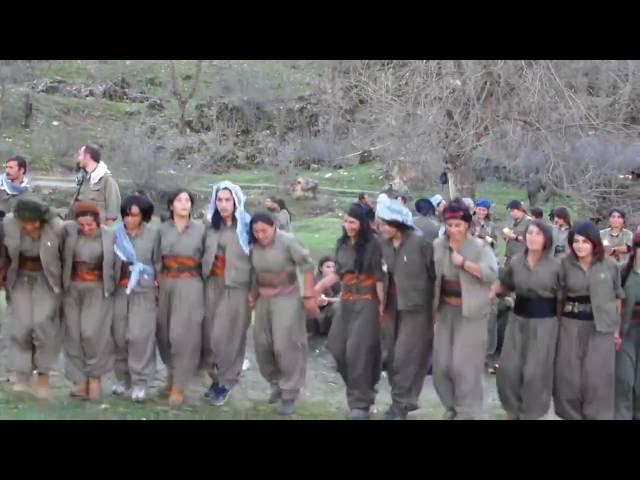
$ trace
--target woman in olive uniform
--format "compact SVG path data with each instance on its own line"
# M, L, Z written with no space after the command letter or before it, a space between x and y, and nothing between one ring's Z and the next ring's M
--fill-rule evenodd
M64 347L66 366L65 370L67 378L75 384L70 395L84 399L97 400L101 397L101 378L113 368L114 347L111 333L114 301L113 294L115 289L114 272L114 235L112 230L101 227L99 209L95 203L80 201L75 203L72 208L75 221L66 222L63 252L63 284L64 290L63 307Z
M571 228L571 219L570 214L567 208L562 206L554 209L553 212L553 234L554 240L553 255L557 258L562 259L569 252L568 239L568 235Z
M250 216L244 211L245 197L240 188L231 182L224 181L214 186L207 215L211 222L211 228L208 228L202 265L204 278L206 278L205 300L206 308L203 326L203 338L201 368L209 372L212 379L212 383L206 395L213 406L220 406L225 403L233 387L238 383L245 353L247 332L250 322L250 314L248 298L250 280L249 235Z
M384 333L389 336L386 363L391 392L392 404L387 414L388 419L406 419L408 412L418 409L418 401L433 349L433 291L435 278L432 243L414 231L410 212L400 204L381 195L378 201L377 214L381 221L381 243L384 262L388 276L388 286L384 322L390 326Z
M434 257L436 278L434 295L435 323L433 363L433 380L436 391L446 410L445 418L476 418L481 415L483 400L483 369L487 346L488 316L490 312L489 290L497 278L498 270L495 255L489 245L471 235L472 216L462 202L457 200L448 204L443 213L447 228L447 235L434 241Z
M275 202L279 208L277 215L278 221L278 227L279 229L287 232L291 232L291 223L293 218L285 203L283 199L276 199Z
M251 308L255 308L254 338L257 361L261 374L269 383L272 389L269 403L278 403L278 412L282 415L291 415L298 395L305 382L306 369L307 339L305 325L305 315L318 315L318 310L313 281L313 263L309 252L290 234L277 230L272 216L265 212L260 212L252 216L250 227L252 244L251 259L253 274L252 286L249 298ZM298 268L304 276L304 298L301 302L297 273Z
M329 333L337 307L341 290L339 281L332 286L327 288L322 292L320 292L320 298L318 304L320 312L317 317L307 317L307 331L309 336L325 336ZM315 278L316 284L325 278L336 272L336 264L333 256L325 256L320 258L318 265L318 271ZM370 210L368 206L363 208Z
M202 323L204 316L204 286L202 277L201 260L204 252L205 226L191 219L194 198L187 190L177 190L168 198L168 208L171 218L160 226L160 253L162 260L162 266L159 282L159 292L157 340L161 358L168 370L168 383L161 396L169 395L169 405L176 408L184 403L184 390L197 371L201 350Z
M353 203L344 215L343 234L336 244L336 273L320 281L315 288L318 295L327 288L342 280L342 292L335 319L328 337L328 348L336 360L338 370L346 386L347 400L350 411L348 418L354 420L368 419L370 406L375 402L376 387L381 371L380 317L384 283L381 259L380 244L372 233L365 209L361 205Z
M162 264L159 243L160 239L158 229L149 225L154 211L154 206L146 196L136 194L125 197L120 210L123 222L115 227L115 245L116 263L115 272L117 289L115 296L114 320L112 330L116 348L115 363L115 375L117 380L112 389L113 395L123 395L132 385L131 398L134 402L144 402L147 397L147 390L153 379L156 367L156 342L158 279Z
M487 243L495 250L498 240L498 228L491 220L490 212L491 202L485 199L481 199L475 202L476 207L473 222L473 227L472 231L473 235L479 238Z
M622 344L616 356L615 418L617 420L640 420L640 232L634 235L631 255L622 273L622 284L625 294L621 327L621 334Z
M2 222L3 234L2 251L0 255L0 278L11 297L13 315L9 316L7 323L10 344L9 369L16 373L16 380L13 388L17 391L27 391L29 387L34 368L38 371L36 394L39 398L49 398L49 375L59 355L61 338L59 313L62 291L62 267L61 252L64 235L64 223L51 212L47 206L33 200L19 199L12 214L8 214Z
M626 265L631 248L633 233L629 230L625 228L626 214L620 209L614 208L609 211L608 220L609 218L609 228L602 230L600 234L605 250L605 254L613 259L620 268Z
M516 292L515 307L508 320L501 356L500 368L497 373L497 386L500 400L510 419L537 419L543 417L549 409L553 390L553 372L558 328L557 303L560 296L560 263L551 254L553 239L551 229L541 221L535 221L529 224L525 233L525 250L523 254L517 254L500 275L500 279L491 290L490 297L508 292Z
M556 414L563 419L612 419L614 414L615 364L615 344L620 342L619 332L621 302L624 294L621 287L620 270L610 258L606 257L599 233L595 225L587 221L574 226L568 235L571 253L562 260L561 279L564 296L564 303L558 338L556 358L553 400Z

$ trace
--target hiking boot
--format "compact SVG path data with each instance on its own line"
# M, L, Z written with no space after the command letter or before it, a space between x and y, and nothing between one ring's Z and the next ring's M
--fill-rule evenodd
M38 374L35 393L37 398L45 400L49 398L50 396L49 382L49 378L48 374Z
M272 389L268 402L270 404L274 404L278 403L281 399L281 391L278 387L277 389Z
M347 417L348 420L368 420L369 418L369 412L368 410L360 409L351 409Z
M133 387L132 391L131 396L132 401L138 403L143 403L146 399L146 392L144 387L136 386L137 387Z
M70 396L74 398L87 399L89 395L89 386L88 381L84 381L86 382L74 384L69 394Z
M295 400L287 400L281 399L278 405L278 414L282 416L289 416L293 414L294 408Z
M205 399L206 398L213 398L218 390L219 390L220 386L217 381L213 381L208 389L204 394Z
M177 408L183 405L184 401L184 392L176 386L172 386L169 397L169 405L173 408Z
M101 381L101 377L90 377L88 382L89 384L89 398L91 401L95 401L99 400L102 394Z
M114 384L113 385L111 391L112 395L117 396L123 396L129 388L127 384L123 381L119 381Z
M406 420L408 413L405 409L400 408L392 404L385 414L385 417L389 420Z
M217 389L215 390L213 395L210 399L210 405L215 406L220 406L224 405L228 398L230 394L231 390L227 388L223 385L219 385Z

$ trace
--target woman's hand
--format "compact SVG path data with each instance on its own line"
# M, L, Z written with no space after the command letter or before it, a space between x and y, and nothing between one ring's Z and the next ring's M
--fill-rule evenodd
M617 351L621 350L620 349L622 344L622 340L619 331L615 331L613 336L615 349Z
M248 295L248 303L250 310L254 310L256 306L256 299L254 295L250 293Z
M451 261L455 267L462 267L463 264L465 260L464 257L457 252L456 251L452 251L451 256Z

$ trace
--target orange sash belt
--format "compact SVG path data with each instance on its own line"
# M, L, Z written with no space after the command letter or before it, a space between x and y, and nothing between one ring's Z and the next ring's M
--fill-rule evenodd
M39 256L35 257L31 257L20 255L19 258L19 270L35 273L43 270L41 260Z
M99 282L103 281L102 263L74 261L72 265L72 281L79 282Z
M214 262L210 271L210 275L215 277L224 275L226 263L226 258L224 255L220 255L216 254L215 257Z
M196 277L200 275L200 261L192 257L172 256L167 255L162 257L162 263L163 265L161 275L162 275L168 278L177 279L184 279Z

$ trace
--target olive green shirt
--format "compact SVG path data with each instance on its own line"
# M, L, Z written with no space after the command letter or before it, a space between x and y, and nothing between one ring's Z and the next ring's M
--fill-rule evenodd
M133 237L129 235L129 239L135 251L137 261L154 268L155 272L156 280L161 270L160 241L159 229L142 222L137 234ZM156 288L155 280L151 278L147 278L146 275L142 274L133 292L147 291ZM115 255L115 278L116 286L119 282L121 277L123 260L117 255Z
M100 219L103 223L107 220L117 220L120 215L121 197L118 185L110 173L106 173L98 181L92 184L90 180L91 175L85 175L83 181L78 187L75 201L89 201L97 204L100 214Z
M529 264L524 254L517 254L511 261L500 273L500 281L507 291L511 292L515 292L517 296L530 299L549 299L562 297L560 274L561 266L560 261L554 258L549 254L543 254L537 264L532 268Z
M525 215L522 219L518 220L514 220L513 224L511 228L514 234L521 237L520 241L509 239L506 244L506 248L505 255L508 258L513 258L516 254L524 252L525 248L525 243L524 239L526 230L528 226L531 222L531 219Z
M278 229L286 232L290 232L290 213L286 210L280 210L275 216Z
M204 252L205 230L204 224L191 220L183 231L179 232L173 220L169 219L161 225L159 230L160 240L160 253L161 257L166 256L190 257L201 260Z
M495 223L489 220L481 221L475 217L472 226L472 231L475 236L488 243L486 239L488 237L492 239L493 243L491 244L492 248L496 248L498 240L498 228Z
M440 224L435 216L425 216L419 215L414 218L414 225L421 231L424 236L429 242L433 242L438 237L440 229Z
M218 231L215 230L211 227L207 228L205 244L205 251L203 257L203 274L205 278L209 276L217 254L225 256L225 269L224 273L225 281L225 286L235 288L249 286L251 266L249 255L242 249L237 234L235 225L228 226L222 225Z
M568 244L568 236L570 229L569 227L562 229L553 224L552 231L553 244L552 251L554 256L560 259L567 255L570 251L570 248Z
M298 267L303 273L314 269L314 265L309 250L304 247L293 235L276 229L273 241L271 244L265 247L257 243L253 245L250 257L252 268L255 273L295 273Z
M596 329L601 332L612 332L619 328L620 322L620 316L617 311L617 304L616 300L624 298L624 292L621 286L620 270L612 259L606 258L600 262L595 263L586 271L581 267L575 257L571 254L562 259L561 280L564 297L590 296L591 303Z
M609 247L615 247L623 245L632 246L633 238L633 234L630 230L624 229L617 235L613 235L610 228L601 230L600 235L603 242L607 242ZM619 254L611 257L620 267L624 266L629 258L629 254Z
M634 305L640 305L640 273L634 268L632 268L626 280L624 288L625 296L621 329L623 334L627 332L631 324Z

